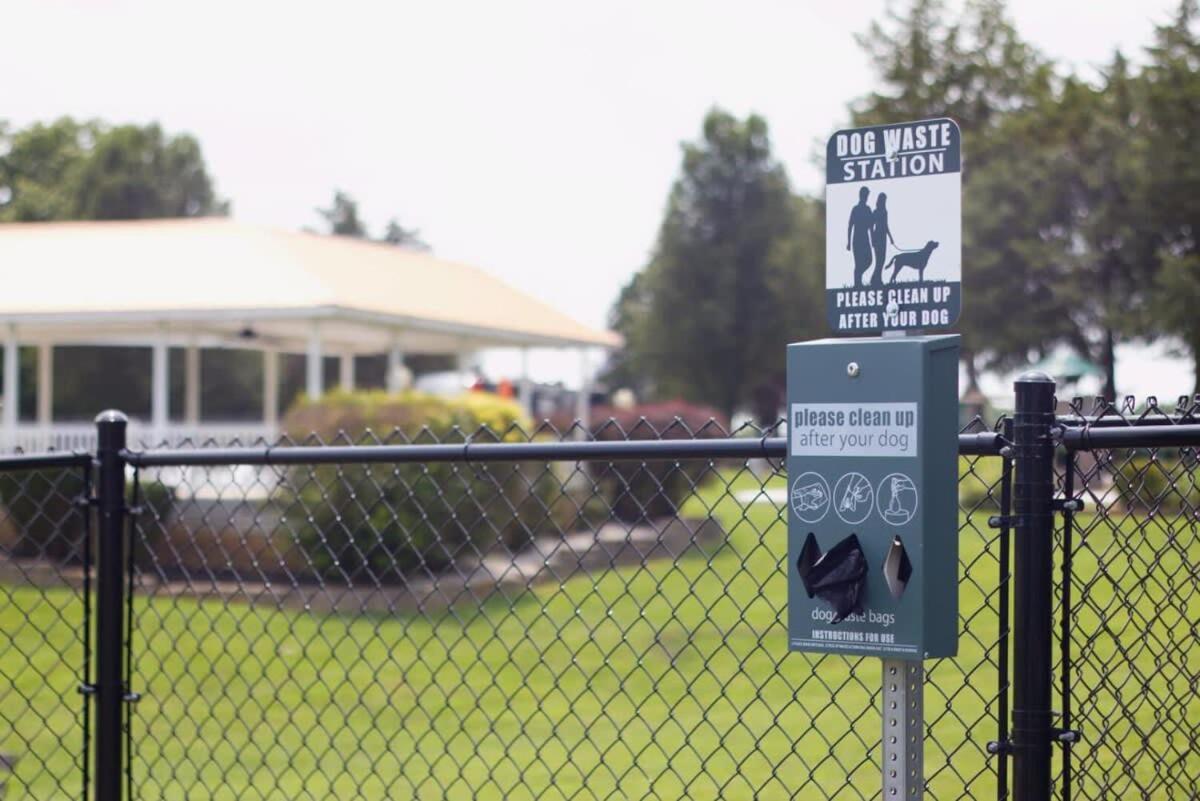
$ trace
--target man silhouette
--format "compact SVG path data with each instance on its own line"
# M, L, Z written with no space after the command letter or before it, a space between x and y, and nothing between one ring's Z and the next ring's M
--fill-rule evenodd
M872 250L871 235L873 216L868 200L870 190L865 186L859 189L859 202L851 211L848 224L847 241L847 251L853 251L855 265L854 272L854 284L856 288L862 286L862 276L870 266Z

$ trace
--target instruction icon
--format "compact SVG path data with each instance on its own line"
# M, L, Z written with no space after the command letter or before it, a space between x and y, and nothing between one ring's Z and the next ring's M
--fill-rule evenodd
M790 493L790 502L792 510L799 519L807 523L817 523L826 516L829 508L831 496L828 484L822 475L814 472L804 472L793 482Z
M900 526L906 524L914 518L917 509L918 495L915 484L911 478L901 473L893 473L886 476L880 481L876 495L880 515L889 525Z
M846 524L855 525L864 521L871 513L874 502L874 494L870 481L859 472L850 472L843 475L834 486L833 498L837 514Z

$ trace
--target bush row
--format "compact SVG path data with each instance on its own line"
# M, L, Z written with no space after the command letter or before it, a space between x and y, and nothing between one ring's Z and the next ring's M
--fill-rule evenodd
M84 511L79 502L86 488L81 471L73 469L7 472L0 479L0 553L16 558L41 558L64 564L76 564L84 561ZM171 488L157 483L142 483L138 488L137 524L149 531L151 520L163 525L171 516L173 494ZM126 487L126 497L132 499L134 495L132 484ZM145 555L139 551L135 556L140 559Z
M521 463L434 463L310 466L293 468L273 498L286 522L266 538L286 537L290 542L277 542L280 552L291 551L279 565L298 577L322 580L393 580L415 571L435 572L497 548L517 551L535 537L581 529L594 529L613 518L630 523L678 515L680 506L712 472L706 462L589 462L582 471L571 464ZM516 402L479 392L448 399L414 392L393 395L377 392L331 393L318 401L302 401L285 416L284 432L294 443L460 443L466 441L526 441L531 427ZM84 490L78 473L62 472L0 477L0 502L3 506L0 544L9 554L72 562L82 558L82 519L73 500ZM596 408L591 435L598 440L692 439L724 436L725 421L712 410L679 402L623 409ZM186 557L216 531L188 529L199 524L175 519L174 488L151 481L140 486L142 541L147 550L136 555L145 562L153 550L155 564L169 572L173 562Z
M298 539L317 576L332 579L354 578L365 572L382 581L417 570L439 571L467 556L481 556L495 546L517 551L535 537L599 525L609 515L628 522L673 515L701 478L701 466L680 468L672 463L589 463L586 482L569 466L540 463L428 464L306 468L290 475L302 521ZM299 442L315 435L320 441L461 442L466 440L522 441L528 438L531 426L516 402L477 392L450 399L410 392L397 395L374 393L333 394L298 406L286 418L285 427L291 438ZM709 410L677 403L625 410L604 408L595 410L592 436L605 440L626 439L690 438L715 415ZM711 427L700 436L720 435Z
M451 462L303 467L291 470L288 483L293 496L291 517L300 521L294 532L317 578L336 580L361 579L365 574L384 582L418 569L438 571L469 554L482 552L495 545L516 548L554 522L554 481L526 465L510 464L487 470ZM454 443L482 437L493 441L520 438L516 428L528 426L517 403L490 395L470 394L450 399L414 392L389 395L383 392L332 393L317 401L304 401L290 411L283 424L287 435L295 441L384 443Z

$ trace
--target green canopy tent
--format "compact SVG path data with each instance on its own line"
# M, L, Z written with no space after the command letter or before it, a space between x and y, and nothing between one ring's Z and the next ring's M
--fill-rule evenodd
M1073 351L1059 350L1030 366L1029 370L1042 372L1051 376L1060 384L1075 384L1083 378L1090 376L1104 377L1105 371L1101 366L1082 357Z

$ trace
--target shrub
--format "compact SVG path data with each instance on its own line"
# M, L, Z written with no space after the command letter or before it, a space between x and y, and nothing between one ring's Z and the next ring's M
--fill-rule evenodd
M960 509L968 513L976 511L987 513L998 512L1001 495L1000 486L1003 473L1003 459L991 456L977 457L961 456L958 459L958 497Z
M1129 457L1115 456L1112 474L1113 482L1125 507L1132 513L1160 513L1173 514L1200 506L1200 488L1198 488L1195 462L1185 463L1176 450L1158 452L1153 458L1146 455L1137 455Z
M133 538L134 558L137 564L146 567L153 564L152 552L156 544L171 524L175 509L175 487L152 479L139 482L137 494L138 513L135 521L137 536ZM132 485L126 487L126 497L132 499Z
M52 469L9 473L0 477L0 501L3 505L4 551L13 556L44 558L58 562L73 563L82 561L83 518L74 500L83 492L84 484L80 471L76 469Z
M678 515L680 507L700 483L711 477L713 472L708 463L700 460L673 461L589 463L588 468L614 516L627 522ZM713 408L672 400L665 403L645 404L626 409L599 407L593 411L592 435L598 440L663 440L720 438L726 436L728 421Z
M14 557L41 558L63 563L79 563L83 557L83 517L76 502L85 489L82 474L77 469L54 469L9 473L0 478L0 525L3 529L0 542L3 551ZM172 509L173 489L154 482L142 482L140 492L141 515L136 522L143 525L151 519L168 520ZM132 499L132 485L126 485L126 499Z
M287 517L315 577L337 580L353 579L366 572L372 580L393 581L416 569L440 570L471 554L484 552L497 544L516 549L536 535L559 530L574 507L564 495L561 482L544 464L499 463L495 464L417 463L310 467L294 470L288 479L294 495ZM396 395L374 392L333 393L318 401L303 401L286 415L284 427L294 442L308 441L314 436L322 442L453 443L466 441L524 441L528 422L515 402L479 392L449 399L409 391Z
M467 435L494 440L523 438L514 426L527 430L530 424L515 401L487 393L471 392L451 399L414 391L392 394L379 390L349 392L338 390L327 394L318 400L303 398L288 411L283 423L284 430L293 441L299 443L311 440L314 436L325 444L356 442L367 444L375 439L388 443L448 441L462 442Z

